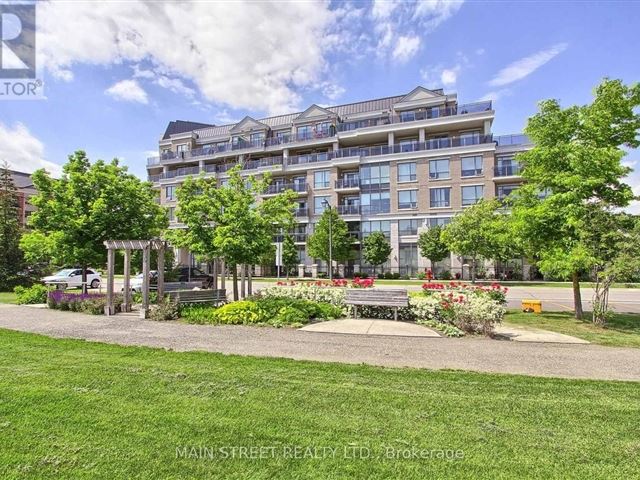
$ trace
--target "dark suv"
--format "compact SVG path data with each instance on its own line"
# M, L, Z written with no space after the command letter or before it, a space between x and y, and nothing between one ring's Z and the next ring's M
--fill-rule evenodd
M176 270L177 277L177 281L182 282L189 282L202 281L205 288L211 288L213 284L213 276L207 274L203 272L199 269L195 267L178 267Z

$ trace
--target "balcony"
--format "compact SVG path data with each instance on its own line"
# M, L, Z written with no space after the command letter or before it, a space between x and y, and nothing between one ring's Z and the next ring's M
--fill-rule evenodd
M295 243L296 242L306 242L307 240L307 234L305 233L293 233L291 235Z
M331 152L321 152L317 153L293 156L287 158L287 165L298 165L312 163L327 161L331 159Z
M361 205L360 208L361 214L368 215L390 213L390 203L387 201L379 205Z
M504 146L511 146L531 144L532 143L528 136L523 134L513 134L509 135L504 135L496 136L494 139L497 145L501 147Z
M520 176L522 168L520 164L512 164L510 165L503 165L494 167L494 177L503 177Z
M238 164L239 163L232 162L231 163L227 163L216 165L216 172L219 173L223 173L237 166Z
M393 124L413 122L431 119L476 113L492 110L492 105L490 101L459 105L455 107L438 108L434 108L424 111L411 112L398 115L393 115L383 116L376 118L338 124L338 132L350 131L370 127Z
M283 157L279 156L274 157L268 157L260 159L246 161L243 166L243 170L248 170L262 168L266 167L281 166L283 165Z
M351 177L347 178L339 179L335 181L335 190L344 189L342 190L349 189L358 189L360 186L360 179Z
M167 179L185 176L198 174L200 171L198 166L194 166L192 167L184 167L173 170L167 171L163 176L163 178Z
M155 183L161 181L159 180L163 178L163 175L161 174L156 174L152 175L148 175L148 181L151 182Z
M308 217L309 215L309 209L307 208L297 208L295 209L294 210L294 217L298 218L303 217Z
M338 205L337 208L338 214L343 215L360 215L360 206L358 205Z
M285 191L286 190L292 190L299 193L307 193L308 189L308 186L306 182L295 182L297 183L278 184L268 185L267 189L263 195L276 195Z

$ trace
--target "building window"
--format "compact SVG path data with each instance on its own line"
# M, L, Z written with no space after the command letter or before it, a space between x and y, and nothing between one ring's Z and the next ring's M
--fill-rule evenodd
M187 144L181 144L176 146L176 151L180 153L189 151L189 145Z
M416 115L415 111L407 111L405 112L401 112L400 115L400 121L402 122L415 121L416 119Z
M399 141L400 151L401 152L411 152L416 150L417 149L418 141L417 139L404 139Z
M451 221L451 217L440 217L436 218L431 218L427 219L428 226L430 227L439 226L443 226L448 225Z
M389 191L381 191L383 192L365 193L361 194L361 210L362 214L390 213L390 196Z
M314 213L317 214L322 214L326 208L326 207L330 200L330 196L315 196L314 199Z
M265 135L263 132L258 132L260 133L252 133L250 136L250 140L252 144L256 144L264 141Z
M365 221L361 222L361 227L362 237L364 238L373 232L381 232L386 236L384 237L390 238L390 221L386 220L380 221Z
M301 126L297 127L297 138L301 140L305 140L313 138L313 130L312 126L308 125L304 125L306 126Z
M404 190L398 192L398 209L413 209L417 208L417 190Z
M471 157L463 157L461 160L461 176L464 177L480 175L482 174L483 164L483 156L473 156Z
M504 185L498 185L497 187L496 194L499 200L503 200L508 196L514 191L518 189L519 185L520 184L506 184Z
M401 275L413 275L417 272L418 268L418 253L416 244L400 244L398 253L400 272Z
M480 131L474 131L472 132L465 132L460 135L460 145L463 146L472 145L476 145L480 143Z
M327 171L316 171L314 174L314 189L320 189L329 188L330 184L330 171L326 170Z
M399 220L399 236L412 235L417 235L419 226L420 226L421 220L415 219L411 219L407 220Z
M168 201L172 201L176 199L176 188L175 184L170 186L166 186L165 189L165 199Z
M441 208L450 206L450 194L451 188L447 187L445 188L434 188L430 189L430 208Z
M504 156L499 158L498 156L495 171L495 176L499 177L520 175L520 165L513 156Z
M389 166L388 162L383 164L379 164L363 166L361 167L360 171L361 185L368 185L389 184Z
M290 135L290 131L288 130L280 130L282 131L277 131L275 135L277 139L282 140L288 139Z
M175 207L170 207L166 210L168 210L168 218L169 222L173 222L176 220L175 215Z
M483 198L483 185L475 185L473 186L462 186L462 205L465 206L473 205Z
M449 164L449 159L439 159L437 160L431 160L429 163L429 177L432 179L441 179L450 177Z
M401 182L415 181L417 178L416 170L417 166L416 162L408 162L406 163L401 163L397 164L398 174L398 181Z

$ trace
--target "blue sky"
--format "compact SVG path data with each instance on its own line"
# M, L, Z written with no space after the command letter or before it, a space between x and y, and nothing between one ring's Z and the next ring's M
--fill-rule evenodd
M245 114L260 116L304 109L312 103L330 105L404 93L419 85L456 92L461 103L493 97L496 114L493 130L497 134L519 132L541 98L559 98L564 105L588 102L594 86L606 75L629 83L640 80L640 64L637 60L637 20L640 16L640 3L631 2L433 2L365 2L229 3L63 2L38 4L38 61L44 72L46 101L0 101L0 159L7 159L18 169L29 170L44 165L54 170L74 149L86 149L91 159L119 157L137 175L145 176L145 160L170 120L180 119L220 124L241 119ZM633 151L624 161L640 170L640 155ZM640 174L633 174L629 181L640 195Z

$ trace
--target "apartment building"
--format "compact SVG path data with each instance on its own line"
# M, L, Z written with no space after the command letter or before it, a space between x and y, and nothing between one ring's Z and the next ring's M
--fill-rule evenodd
M17 191L18 207L18 213L20 222L23 227L26 227L28 217L35 211L35 207L29 202L30 198L37 193L30 174L11 170L10 174Z
M417 241L420 229L448 223L456 213L483 198L504 197L521 183L519 164L514 160L514 153L532 147L524 135L493 136L492 125L495 114L491 101L459 105L456 94L418 87L406 94L325 108L314 104L302 112L257 119L248 116L237 123L219 126L179 121L170 122L159 144L159 156L147 159L148 176L159 191L159 202L168 208L172 228L184 228L175 216L176 188L188 176L202 174L224 184L230 168L239 163L246 175L272 172L272 183L265 195L273 195L290 188L297 193L295 215L298 223L293 233L299 250L300 263L307 273L326 270L326 265L306 253L306 241L323 210L330 204L344 218L354 239L354 257L344 266L346 274L370 269L361 257L360 243L372 231L383 231L394 249L385 269L407 276L428 268L466 276L467 259L454 256L436 266L420 256ZM188 252L182 251L178 258L183 264L189 261Z

